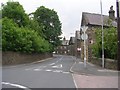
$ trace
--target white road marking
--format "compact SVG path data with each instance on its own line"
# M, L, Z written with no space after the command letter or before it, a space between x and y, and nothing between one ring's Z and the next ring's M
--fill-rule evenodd
M35 67L24 69L27 70L38 69L42 69L48 66L38 66L40 67Z
M49 71L49 72L53 70L46 70L44 71Z
M41 71L41 69L34 69L34 71Z
M58 64L60 65L52 66L52 68L62 68L62 64Z
M63 72L61 73L70 74L70 72L69 72Z
M56 70L52 72L58 72L58 73L63 71L61 70Z
M50 65L54 65L56 63L50 63L52 64L48 64Z
M76 88L78 88L78 87L73 74L72 73L73 81L74 83Z
M104 70L100 69L96 71L105 72L119 72L117 71L112 70L102 69Z
M17 84L15 84L7 82L2 82L2 84L7 85L13 86L19 88L25 89L29 89L30 88Z

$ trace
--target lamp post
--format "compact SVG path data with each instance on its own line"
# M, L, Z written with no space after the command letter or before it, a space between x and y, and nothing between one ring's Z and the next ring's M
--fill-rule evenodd
M104 58L104 37L103 24L103 20L102 7L102 0L100 0L101 13L101 21L102 33L102 66L104 69L105 66L105 64L104 61L105 63Z
M119 67L120 63L120 0L116 0L116 4L117 12L117 25L118 37L118 51L117 55L118 65L118 71L120 71L120 65Z

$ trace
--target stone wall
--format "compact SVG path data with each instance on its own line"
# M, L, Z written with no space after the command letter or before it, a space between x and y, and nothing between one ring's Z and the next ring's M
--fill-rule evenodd
M117 65L118 65L116 60L109 59L105 59L105 68L110 69L117 70ZM102 59L100 58L94 58L96 57L92 58L92 60L88 61L99 66L102 66Z
M20 64L29 63L37 61L48 58L52 57L53 55L49 53L40 54L36 53L28 54L16 52L6 51L8 52L2 52L2 65L11 65Z

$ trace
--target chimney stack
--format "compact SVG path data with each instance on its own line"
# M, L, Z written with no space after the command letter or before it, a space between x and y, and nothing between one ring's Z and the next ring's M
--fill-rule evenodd
M113 20L115 20L115 11L113 10L113 6L111 6L109 12L109 18Z

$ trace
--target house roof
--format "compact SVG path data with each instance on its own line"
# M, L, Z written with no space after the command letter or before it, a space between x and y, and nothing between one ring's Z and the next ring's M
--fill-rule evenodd
M76 39L80 39L80 31L76 31L76 36L75 34L76 38Z
M97 14L93 13L83 12L82 14L82 18L81 25L82 26L85 24L89 25L87 24L100 26L102 25L101 18L101 14ZM109 26L111 21L111 24L115 27L117 27L117 22L116 21L112 21L112 19L110 22L109 16L105 15L103 15L103 25L105 26ZM85 19L85 22L82 20Z
M70 45L75 43L75 37L70 37L69 44Z

